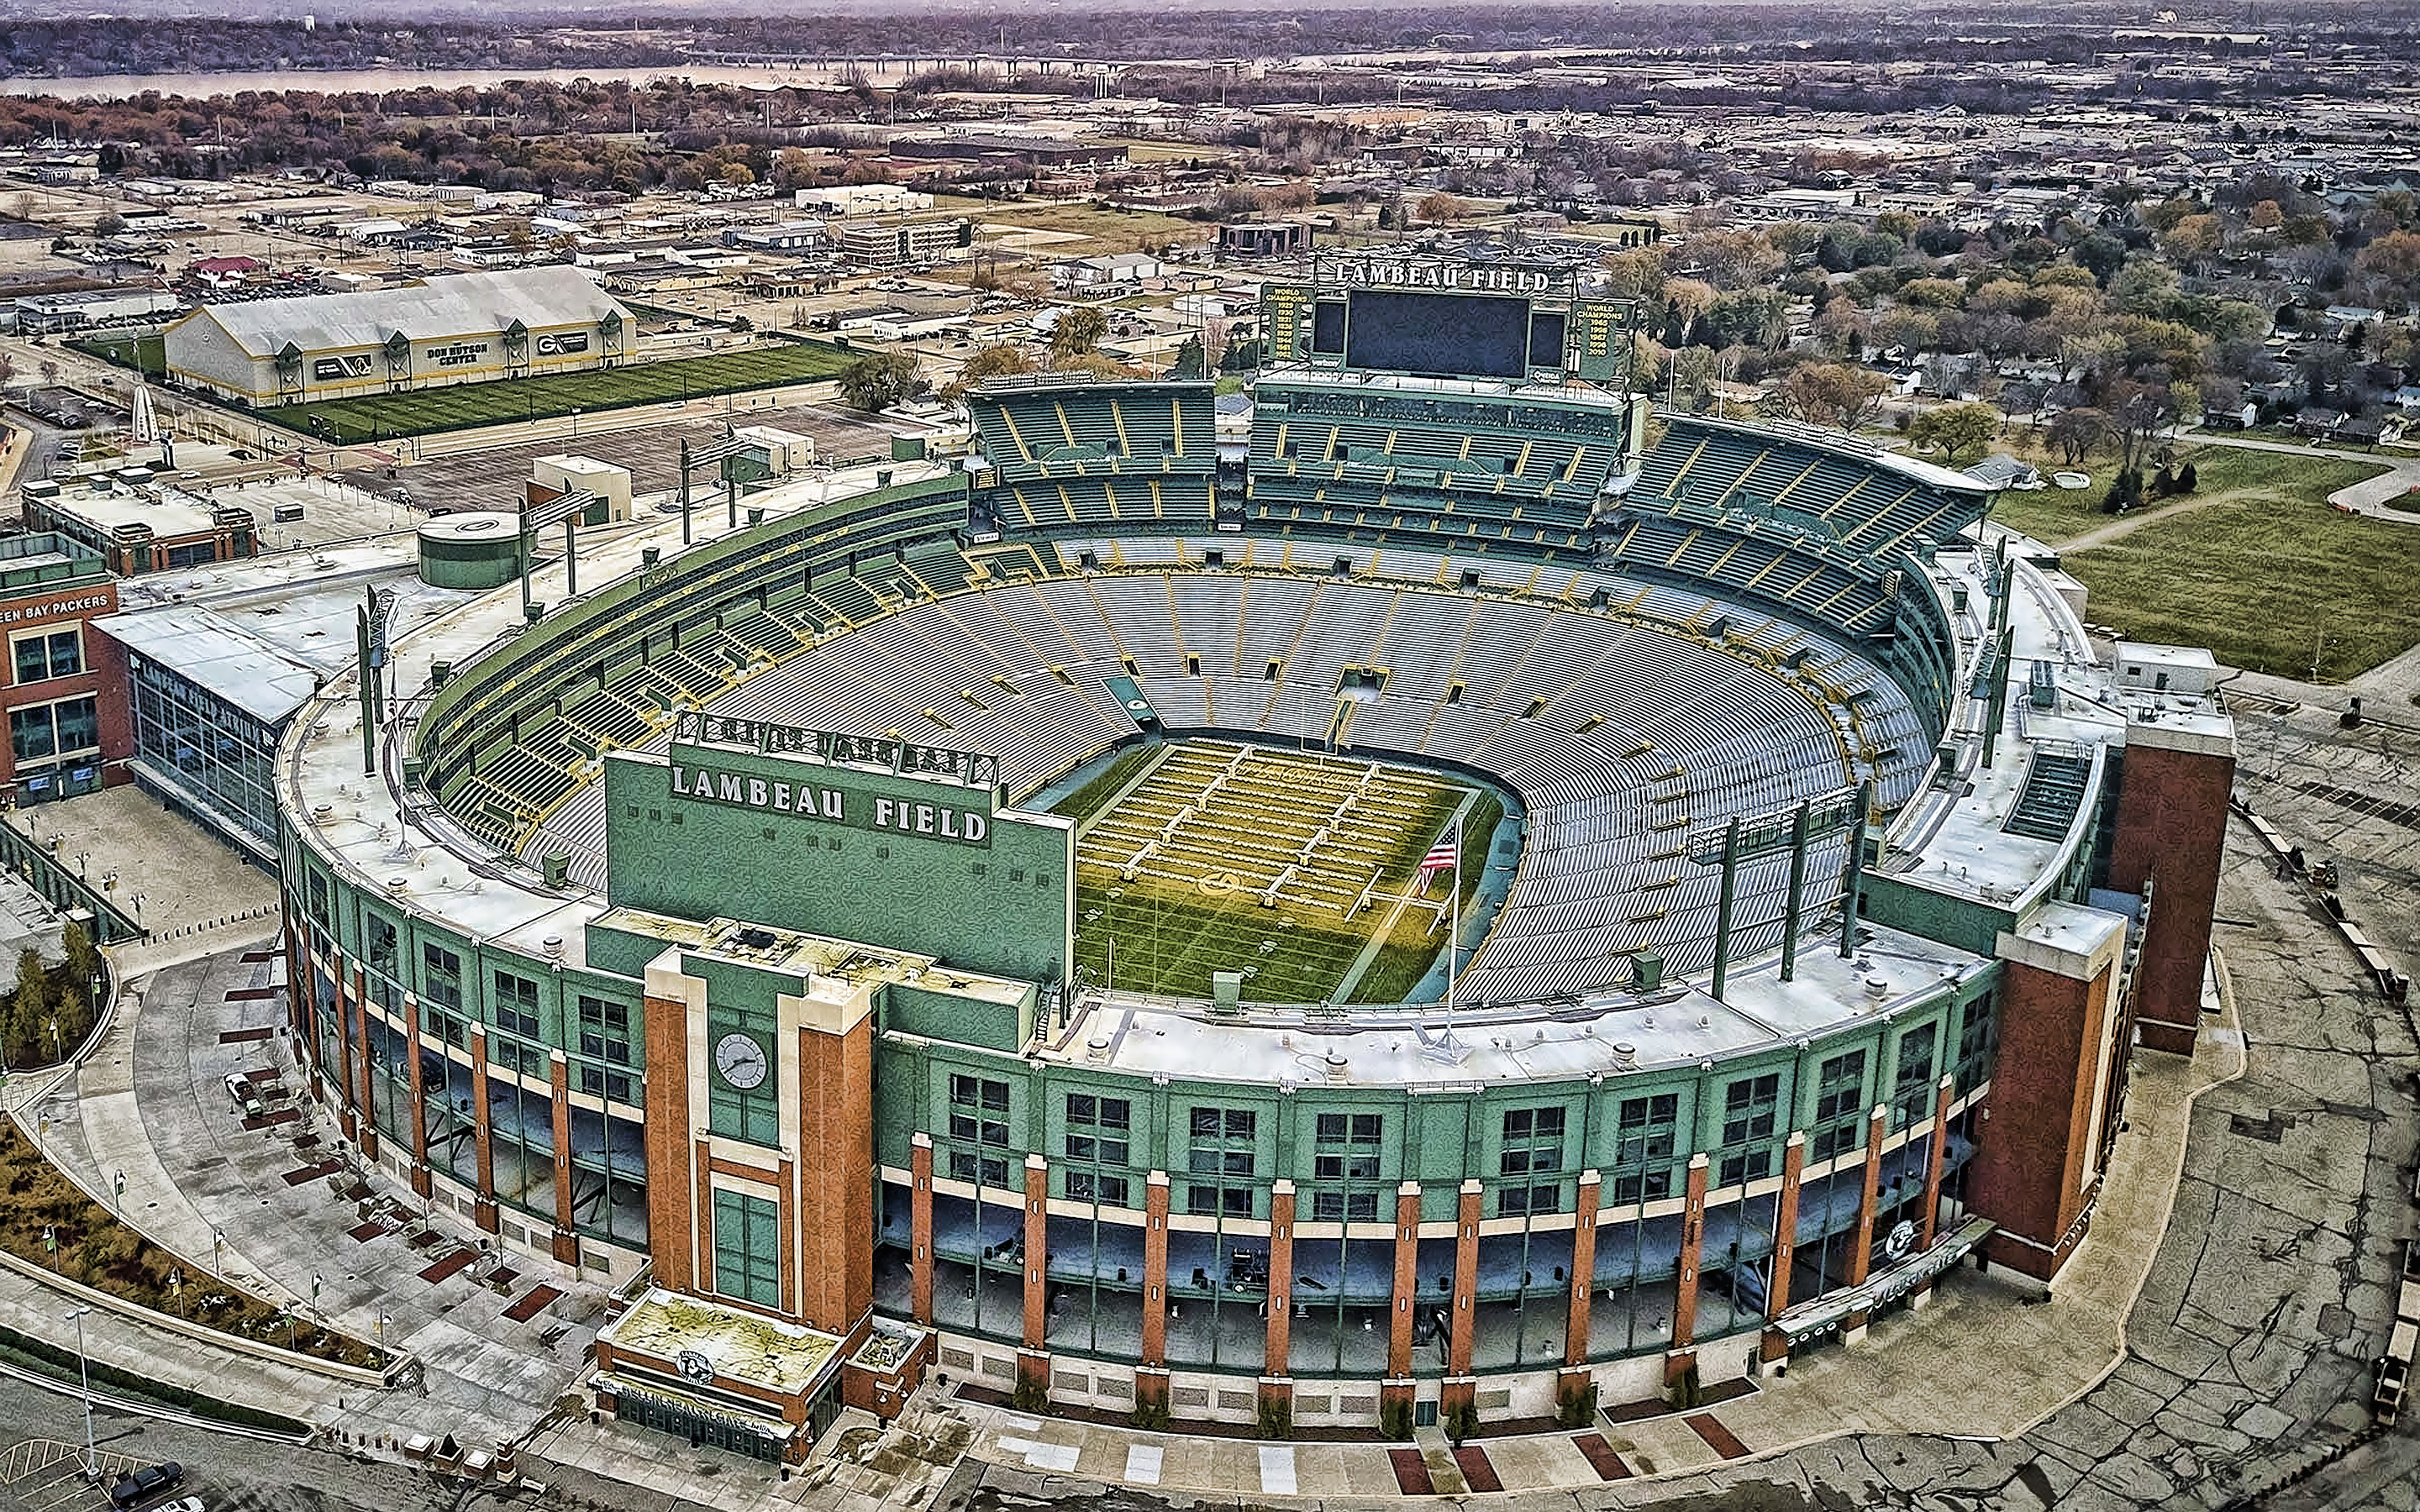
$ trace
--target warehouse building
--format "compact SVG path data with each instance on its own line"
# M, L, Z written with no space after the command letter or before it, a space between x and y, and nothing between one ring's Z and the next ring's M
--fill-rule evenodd
M170 382L242 405L263 406L611 367L627 358L635 332L632 314L578 268L547 267L442 276L400 287L202 306L164 332L164 362Z

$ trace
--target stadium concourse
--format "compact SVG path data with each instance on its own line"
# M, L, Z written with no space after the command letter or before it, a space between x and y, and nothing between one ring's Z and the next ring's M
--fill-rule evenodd
M663 526L584 541L575 598L508 587L396 637L378 675L332 683L283 743L276 770L296 1042L365 1158L520 1255L629 1290L597 1344L597 1402L629 1426L793 1462L846 1403L891 1417L935 1371L1032 1408L1284 1433L1592 1419L1601 1403L1719 1400L1925 1299L1962 1266L2036 1288L2060 1274L2091 1226L2138 1057L2194 1050L2234 742L2204 655L2139 645L2099 664L2053 562L1985 524L1992 495L1975 479L1826 432L1671 417L1655 439L1631 394L1590 385L1586 302L1517 298L1528 377L1441 377L1425 347L1366 338L1415 297L1301 305L1303 361L1261 379L1248 434L1220 431L1208 383L1004 381L971 394L967 430L911 457L753 495L751 526L680 552ZM1347 972L1255 990L1302 931ZM1440 892L1419 863L1449 834L1461 860Z

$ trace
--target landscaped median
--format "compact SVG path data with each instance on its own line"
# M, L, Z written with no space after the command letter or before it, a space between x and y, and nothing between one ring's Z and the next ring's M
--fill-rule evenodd
M112 1215L105 1207L42 1154L12 1120L0 1119L0 1264L53 1285L74 1302L109 1310L155 1329L340 1381L372 1387L381 1386L401 1361L389 1350L334 1330L223 1282L207 1266L167 1251Z

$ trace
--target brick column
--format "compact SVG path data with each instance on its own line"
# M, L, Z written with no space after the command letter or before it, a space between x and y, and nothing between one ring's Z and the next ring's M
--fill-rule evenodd
M551 1134L554 1158L553 1185L555 1218L551 1242L552 1257L560 1263L577 1266L578 1243L574 1224L571 1129L567 1057L562 1050L554 1050L550 1057Z
M422 1021L417 997L407 994L403 999L403 1035L409 1050L408 1092L411 1103L411 1187L425 1201L432 1196L433 1184L428 1165L428 1133L421 1040Z
M352 1030L358 1049L358 1105L361 1115L356 1141L365 1161L374 1164L378 1156L379 1145L374 1088L375 1070L371 1054L365 974L359 964L348 963L345 975L349 978Z
M799 1257L801 1245L796 1163L785 1154L777 1165L776 1230L779 1240L777 1273L777 1293L779 1308L785 1317L797 1317L811 1310L801 1295ZM817 1213L807 1227L819 1234L843 1227L830 1221L831 1215ZM827 1316L821 1307L813 1309L817 1317Z
M1596 1219L1602 1180L1599 1172L1590 1168L1580 1175L1576 1191L1573 1255L1567 1307L1565 1366L1581 1366L1587 1360L1590 1323L1594 1250L1596 1243Z
M489 1079L486 1028L474 1024L469 1027L470 1053L473 1058L472 1091L474 1135L476 1199L474 1220L478 1227L491 1234L499 1230L499 1216L495 1197L492 1138L489 1095Z
M334 989L333 1010L337 1034L337 1067L322 1068L323 1075L332 1071L340 1132L347 1139L359 1140L361 1130L355 1091L365 1057L356 1023L358 1002L348 995L348 975L342 955L335 955L315 962L315 970L325 970ZM316 974L310 985L316 1005L317 980Z
M1140 1357L1136 1379L1136 1405L1166 1408L1169 1389L1165 1340L1167 1319L1168 1224L1171 1203L1171 1184L1167 1172L1155 1170L1147 1176L1142 1286Z
M1171 1184L1166 1171L1152 1171L1146 1180L1146 1220L1142 1276L1144 1291L1141 1322L1141 1364L1157 1368L1165 1365L1165 1337L1168 1308L1167 1289Z
M1864 1285L1869 1274L1879 1193L1879 1165L1887 1125L1888 1107L1878 1103L1870 1113L1857 1223L1853 1237L1846 1285L1853 1288ZM1849 1313L1842 1322L1842 1342L1854 1343L1863 1337L1869 1315L1862 1309Z
M646 1158L650 1245L657 1282L674 1292L711 1291L710 1269L700 1257L712 1255L703 1236L710 1220L710 1204L701 1211L703 1157L692 1152L688 1007L683 999L649 993L643 998L645 1076L644 1134Z
M1028 1154L1025 1166L1025 1203L1023 1261L1023 1347L1033 1351L1044 1349L1047 1321L1046 1302L1047 1162L1040 1154Z
M931 1134L920 1131L911 1135L911 1313L917 1323L932 1326L935 1259L933 1253L933 1202L932 1186L934 1149Z
M1295 1221L1296 1195L1292 1180L1280 1178L1272 1183L1270 1197L1270 1224L1264 1375L1281 1376L1288 1374L1291 1304L1293 1228Z
M1792 1132L1785 1145L1782 1181L1776 1203L1774 1247L1765 1315L1768 1320L1777 1319L1790 1305L1794 1262L1795 1240L1807 1142L1804 1131ZM1759 1364L1768 1364L1787 1356L1787 1343L1777 1332L1768 1329L1762 1336L1759 1353Z
M1475 1338L1475 1296L1478 1273L1478 1228L1482 1214L1483 1188L1476 1179L1464 1180L1457 1194L1454 1260L1449 1318L1447 1378L1440 1385L1440 1411L1448 1416L1475 1408L1475 1381L1471 1375Z
M2112 839L2107 886L2135 892L2149 880L2154 890L2136 970L2138 1033L2145 1047L2190 1056L2198 1028L2202 985L2226 834L2236 753L2232 733L2194 728L2206 720L2178 724L2130 723Z
M1701 1152L1692 1155L1687 1167L1683 1229L1677 1261L1672 1342L1666 1360L1666 1381L1668 1389L1679 1383L1695 1363L1693 1342L1699 1284L1699 1271L1709 1176L1709 1159Z
M1412 1371L1411 1356L1415 1312L1419 1304L1418 1238L1422 1193L1418 1183L1406 1180L1398 1188L1392 1297L1387 1374L1391 1379L1408 1378Z
M1941 1189L1946 1176L1947 1137L1951 1105L1954 1096L1954 1078L1945 1073L1938 1083L1935 1113L1926 1179L1924 1202L1918 1224L1917 1250L1930 1249L1935 1241Z

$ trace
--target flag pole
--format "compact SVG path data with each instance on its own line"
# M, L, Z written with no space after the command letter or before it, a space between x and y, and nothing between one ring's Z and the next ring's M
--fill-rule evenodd
M1450 901L1451 916L1449 941L1449 972L1446 995L1449 1017L1448 1033L1451 1032L1451 1020L1455 1005L1455 982L1458 972L1458 949L1460 904L1460 869L1463 842L1461 817L1458 812L1453 823L1453 859Z

